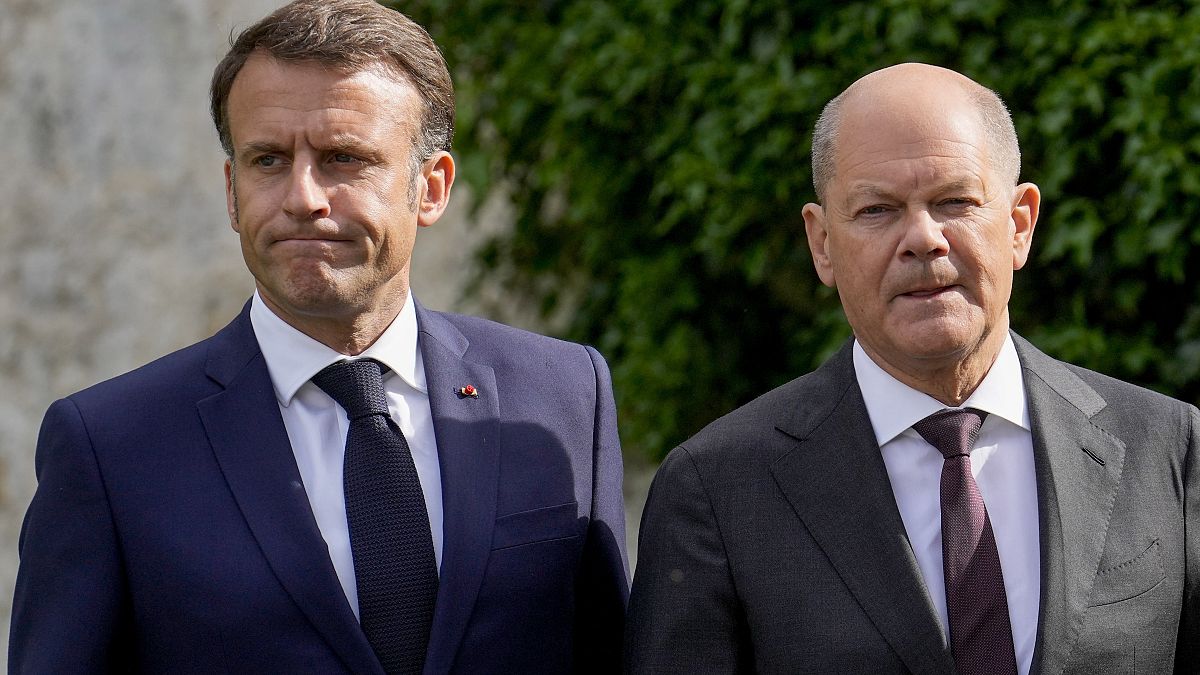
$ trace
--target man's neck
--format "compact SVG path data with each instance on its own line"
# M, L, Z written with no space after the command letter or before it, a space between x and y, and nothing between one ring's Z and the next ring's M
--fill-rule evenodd
M268 309L286 323L302 333L344 355L353 356L360 354L373 344L395 319L407 301L407 290L399 297L398 301L372 307L368 310L348 313L344 316L308 315L296 315L284 310L275 303L260 289L260 296Z
M916 361L899 365L882 358L867 345L860 340L865 353L883 370L900 382L935 399L948 406L958 407L973 393L988 373L1000 352L1007 334L1007 325L994 330L983 338L975 347L964 355L957 355L942 362Z

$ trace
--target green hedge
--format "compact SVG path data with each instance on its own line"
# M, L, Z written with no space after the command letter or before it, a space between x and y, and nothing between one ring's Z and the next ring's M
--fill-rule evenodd
M1200 191L1200 10L1192 3L942 0L827 3L790 0L567 0L563 1L423 0L400 7L428 28L447 54L459 93L457 149L463 179L480 195L502 189L515 204L515 228L480 250L487 281L540 304L547 315L566 312L565 336L597 345L612 363L626 447L656 458L715 417L820 363L849 334L834 293L820 285L810 263L799 209L813 198L809 165L810 128L822 104L863 73L910 59L954 68L999 91L1013 110L1024 153L1022 177L1043 187L1043 209L1031 263L1018 276L1012 304L1013 326L1053 355L1196 402L1200 397L1200 303L1197 298Z

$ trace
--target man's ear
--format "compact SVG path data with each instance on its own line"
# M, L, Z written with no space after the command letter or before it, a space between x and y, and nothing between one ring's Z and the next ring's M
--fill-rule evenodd
M1013 270L1020 270L1026 263L1029 255L1040 206L1040 190L1034 183L1024 183L1016 186L1012 202L1011 219L1014 227L1013 236Z
M448 152L438 151L423 163L420 184L423 188L418 207L418 225L424 227L432 225L441 217L448 205L455 176L455 162Z
M826 217L822 206L816 203L807 203L802 210L808 242L816 272L824 285L835 288L834 272L828 249L829 241Z
M231 227L236 232L240 232L237 214L237 208L234 183L234 173L231 159L227 158L224 163L225 186L227 205L227 210Z

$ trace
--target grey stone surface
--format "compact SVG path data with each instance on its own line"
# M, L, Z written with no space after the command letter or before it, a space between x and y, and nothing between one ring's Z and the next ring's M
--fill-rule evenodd
M51 401L210 335L237 312L253 288L225 213L221 153L207 113L207 88L213 67L227 47L230 31L254 21L279 3L271 0L0 0L0 129L4 131L6 166L0 173L0 192L10 201L0 212L0 654L6 655L11 597L17 562L16 545L22 517L34 490L33 454L40 418ZM492 201L471 224L466 217L466 186L458 184L448 213L437 226L419 231L413 275L414 293L430 307L470 312L484 305L463 298L472 242L509 219L501 199ZM631 537L647 481L644 469L632 483ZM531 327L533 312L509 302L500 319Z
M34 489L33 452L38 424L49 401L178 348L214 330L238 308L252 286L224 214L220 151L206 114L206 89L212 66L223 52L230 28L264 13L274 0L1 0L0 5L0 129L4 130L7 164L0 176L0 193L8 196L10 208L0 210L0 439L0 645L5 647L20 521Z

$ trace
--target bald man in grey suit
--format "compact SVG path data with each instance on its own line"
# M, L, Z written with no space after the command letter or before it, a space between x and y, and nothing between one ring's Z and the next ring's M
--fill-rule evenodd
M926 65L904 64L866 75L828 105L814 133L814 182L820 203L803 208L809 243L819 278L838 292L855 338L822 366L716 421L670 454L657 474L644 514L627 630L627 672L1096 673L1199 673L1200 477L1197 461L1200 416L1195 407L1048 357L1009 329L1008 303L1014 274L1028 259L1040 203L1037 185L1017 182L1020 154L1010 118L996 95L958 73ZM927 420L962 419L961 451L935 446ZM954 455L970 506L963 507L945 480ZM963 544L956 508L970 508L975 529Z

